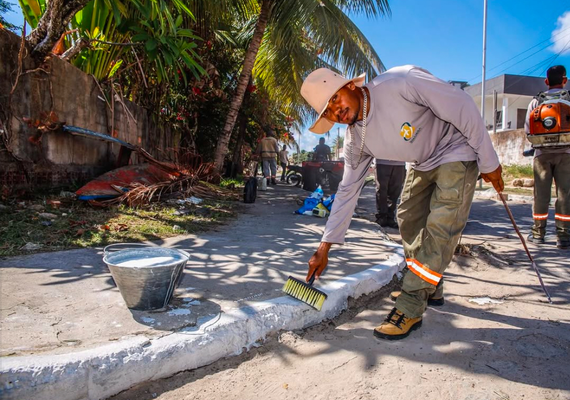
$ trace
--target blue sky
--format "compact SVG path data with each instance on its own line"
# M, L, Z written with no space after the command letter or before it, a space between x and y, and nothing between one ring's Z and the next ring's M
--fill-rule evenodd
M443 80L462 80L475 84L481 82L483 10L483 0L389 0L392 16L371 20L356 15L353 20L370 41L387 68L407 64L414 64L424 67ZM487 79L504 74L543 76L550 65L563 64L570 69L570 0L554 0L543 3L529 0L488 0L487 37ZM304 130L300 143L303 149L310 150L318 143L319 136ZM8 20L21 25L23 20L18 11L6 16ZM337 135L336 125L326 143L332 144L333 137ZM340 133L344 134L345 127L341 126ZM13 8L19 9L15 3Z

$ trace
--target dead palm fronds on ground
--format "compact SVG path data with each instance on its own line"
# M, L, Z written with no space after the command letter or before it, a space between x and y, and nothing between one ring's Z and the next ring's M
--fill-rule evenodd
M179 166L180 176L172 180L146 185L139 183L134 183L125 188L129 190L117 198L101 201L90 201L91 204L97 206L109 206L123 204L133 207L137 207L164 200L175 198L182 199L194 196L202 199L217 200L238 200L239 196L235 191L223 188L213 183L219 180L219 175L215 173L213 164L209 163L201 163L193 168L186 168ZM121 187L116 189L122 191Z

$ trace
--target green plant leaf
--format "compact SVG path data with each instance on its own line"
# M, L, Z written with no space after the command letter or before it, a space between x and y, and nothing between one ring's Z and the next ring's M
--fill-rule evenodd
M175 24L176 28L178 28L182 25L183 19L182 15L179 15L176 20Z
M157 42L154 38L150 38L145 44L145 49L150 52L157 48Z
M148 40L149 36L147 33L140 33L135 35L130 39L134 42L143 42Z
M118 60L113 66L109 72L108 77L108 78L112 78L123 63L123 60Z

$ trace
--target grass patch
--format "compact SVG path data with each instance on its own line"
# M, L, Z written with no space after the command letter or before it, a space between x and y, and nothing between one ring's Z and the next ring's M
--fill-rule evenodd
M243 178L241 179L240 180L239 177L235 179L231 178L223 178L220 183L220 187L224 188L231 189L239 188L244 186L244 182Z
M504 179L530 178L533 178L533 169L532 165L508 165L503 167L503 175Z
M202 231L221 224L234 217L239 203L226 201L205 201L198 206L159 203L150 205L144 208L133 208L122 206L107 208L94 208L83 202L61 200L61 204L55 203L48 198L41 201L22 202L0 210L0 256L10 256L38 252L55 251L76 248L102 246L113 243L155 240ZM50 213L56 217L42 216L41 213Z

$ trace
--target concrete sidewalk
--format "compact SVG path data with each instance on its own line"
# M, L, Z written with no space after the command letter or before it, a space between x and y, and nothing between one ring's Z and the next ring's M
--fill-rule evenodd
M235 400L252 399L275 400L328 399L517 400L570 400L570 271L568 264L570 252L556 249L553 233L553 219L549 219L548 240L544 246L531 246L530 250L536 258L554 303L548 304L518 240L514 235L507 215L501 202L476 199L461 243L472 245L469 253L455 256L445 272L445 304L441 307L427 307L421 328L402 341L376 340L372 333L395 304L388 296L389 288L358 302L347 312L332 321L300 331L282 333L245 354L220 361L206 367L178 374L168 379L148 382L111 398L115 400L209 400L214 399ZM517 222L526 234L532 219L531 204L509 202Z
M294 215L297 197L304 198L308 193L294 187L278 186L260 193L255 204L245 205L236 221L208 233L168 239L156 245L185 249L191 254L183 279L167 310L154 313L128 310L102 258L102 249L85 249L0 259L2 335L0 393L1 398L68 399L105 398L142 381L168 376L179 371L198 367L247 349L266 336L281 329L299 329L338 315L346 306L348 297L355 297L375 291L390 281L395 273L403 267L403 255L400 246L385 241L376 224L364 219L353 219L345 247L337 247L331 252L330 269L319 285L330 294L321 313L301 303L283 296L281 289L288 276L304 277L308 260L318 245L326 220L314 217ZM359 204L370 217L375 208L374 188L365 188Z

